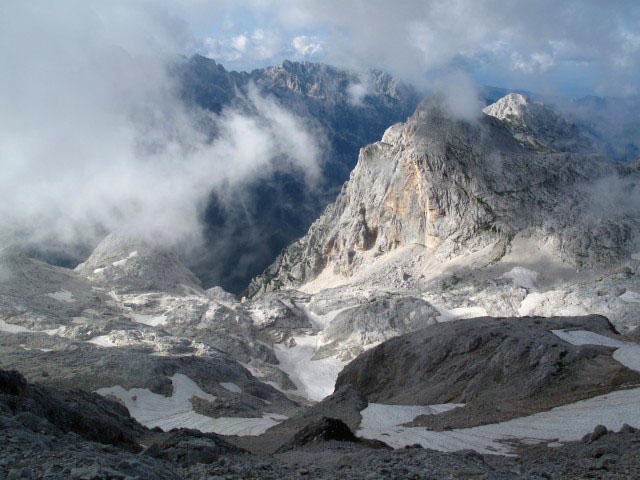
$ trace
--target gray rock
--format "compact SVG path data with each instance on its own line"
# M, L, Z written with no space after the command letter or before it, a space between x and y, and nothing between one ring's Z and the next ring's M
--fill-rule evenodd
M440 313L427 302L421 299L409 296L387 296L381 295L374 300L339 313L322 333L322 346L313 357L317 359L333 356L346 360L351 360L361 353L372 344L376 344L399 335L420 329L435 322L435 319Z
M381 140L361 150L358 163L337 199L310 228L307 235L290 245L263 274L252 281L247 292L253 296L272 290L298 286L314 279L323 271L350 277L368 266L380 255L414 244L421 245L440 261L494 247L484 260L489 264L500 258L516 234L527 231L539 246L549 247L558 258L577 268L604 267L628 257L639 237L640 226L626 196L620 191L619 203L630 207L609 209L597 192L603 182L618 181L632 189L640 174L639 166L618 164L594 155L566 153L533 153L523 148L498 119L486 115L473 124L451 119L442 100L431 96L423 102L407 122L389 127ZM374 280L384 285L415 283L417 270L386 274Z
M464 407L437 415L421 417L414 423L440 429L447 425L458 428L496 422L542 410L592 396L598 392L605 393L622 386L619 382L632 384L640 378L637 373L627 369L611 358L611 348L591 346L575 346L562 341L549 330L576 328L612 335L615 331L604 317L592 317L521 318L479 318L439 324L389 340L361 355L345 367L338 377L336 387L353 386L371 402L408 405L428 405L444 403L466 403Z

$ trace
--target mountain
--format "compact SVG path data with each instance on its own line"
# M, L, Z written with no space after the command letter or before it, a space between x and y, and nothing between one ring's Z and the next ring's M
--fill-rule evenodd
M255 70L249 73L229 71L213 60L197 55L176 63L171 69L185 102L193 108L200 108L217 113L230 105L251 114L251 107L246 100L250 87L255 85L260 95L274 98L278 104L315 127L328 140L323 146L322 181L314 188L308 188L301 176L282 171L274 173L271 177L250 183L242 192L226 192L224 201L213 193L205 212L205 246L185 261L207 287L217 285L237 293L246 287L250 279L264 269L282 248L304 233L326 205L333 200L355 164L358 149L378 138L390 124L406 119L413 111L419 100L419 94L415 89L380 71L372 71L364 75L317 63L284 61L278 66Z
M358 162L337 198L302 238L287 247L268 270L251 282L251 296L240 299L217 286L205 290L175 250L128 232L113 232L74 270L35 261L17 248L0 250L0 442L12 455L0 461L0 477L32 476L123 477L130 474L176 478L208 475L288 478L307 474L319 478L373 476L385 469L397 476L450 476L451 472L471 468L488 478L511 478L516 468L523 478L580 476L585 470L632 478L640 471L636 454L638 418L640 260L638 192L640 160L622 164L593 153L531 150L524 145L506 121L480 112L474 121L455 118L442 96L425 99L406 122L391 125L377 142L361 149ZM314 90L293 81L291 88L322 97L325 83ZM528 115L548 117L545 109L526 107ZM550 136L557 121L538 131Z
M398 285L426 286L433 278L421 269L466 257L479 265L495 263L525 240L539 250L547 250L564 267L585 270L605 267L629 257L637 246L640 223L635 207L639 172L636 164L618 164L595 154L534 152L524 147L501 120L485 114L474 123L451 119L441 98L431 97L422 103L407 122L390 126L380 141L361 149L358 163L337 199L311 227L307 234L283 251L274 264L252 282L247 294L314 284L321 288L367 277L366 282L387 285L397 280ZM366 270L390 261L392 252L397 252L394 268L402 269L400 276L390 268L376 273ZM610 185L616 185L606 203L599 193ZM526 114L528 118L541 111L546 119L547 110L535 108ZM498 103L508 106L513 97ZM403 259L412 265L401 264Z
M524 146L534 151L551 152L573 152L592 153L598 151L595 143L587 134L558 114L551 108L539 102L533 102L523 94L510 93L496 102L484 108L483 112L503 121L516 139Z

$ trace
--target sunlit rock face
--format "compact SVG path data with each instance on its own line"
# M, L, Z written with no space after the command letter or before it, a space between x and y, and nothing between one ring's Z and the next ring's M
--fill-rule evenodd
M594 154L540 151L533 152L498 119L486 114L471 123L452 118L445 103L438 96L424 100L409 121L389 127L381 140L361 149L358 163L337 199L311 227L306 235L288 247L262 275L254 279L248 290L251 295L284 287L299 286L314 280L321 274L352 277L377 262L385 254L414 245L423 246L426 256L440 262L476 254L483 258L485 265L497 261L507 252L517 234L533 239L534 244L551 251L554 257L576 269L601 268L629 257L637 241L640 222L633 210L633 196L640 173L637 164L619 164ZM504 111L519 111L523 97L504 98ZM413 263L403 275L413 276L426 261ZM605 190L620 199L614 208L610 196L600 195Z

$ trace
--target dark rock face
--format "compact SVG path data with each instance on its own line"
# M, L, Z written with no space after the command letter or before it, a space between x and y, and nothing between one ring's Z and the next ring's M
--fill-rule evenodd
M337 379L336 388L351 385L362 393L371 402L412 405L416 404L465 403L466 407L432 417L433 426L443 428L445 424L455 427L492 422L542 410L609 391L626 383L638 382L639 374L627 369L611 358L612 349L604 347L571 345L561 340L550 330L578 328L611 335L614 331L606 318L594 315L586 317L522 318L479 318L439 324L389 340L363 354L345 367Z
M284 445L290 445L297 434L311 425L317 426L323 424L323 419L330 418L343 424L352 431L358 428L362 419L360 411L367 407L367 401L363 395L351 386L347 385L339 389L318 403L304 410L298 414L269 429L259 437L242 437L234 439L234 443L251 451L270 453L274 452Z
M356 442L358 439L344 422L337 419L322 417L322 418L307 425L294 435L291 441L279 448L277 452L284 452L310 443L328 441L332 440L350 442Z
M20 395L24 392L27 387L27 383L25 378L16 371L12 371L0 370L0 393L8 395Z
M608 433L608 429L602 425L597 425L594 429L594 431L586 435L582 438L582 442L588 444L602 437ZM620 431L628 431L628 429L624 429ZM628 427L630 426L624 424Z
M166 460L185 466L189 466L197 464L209 464L217 460L220 454L236 453L240 453L241 450L222 439L220 436L210 433L202 433L197 430L185 429L174 429L170 433L168 438L164 440L164 448L154 448L152 452L147 452L147 455L153 454L159 458Z
M36 384L28 384L22 375L15 371L0 370L0 404L23 425L37 431L41 429L43 423L53 425L55 429L48 428L59 433L74 432L87 440L116 445L133 450L138 448L135 437L143 428L130 416L126 408L97 394L90 393L80 390L58 391Z

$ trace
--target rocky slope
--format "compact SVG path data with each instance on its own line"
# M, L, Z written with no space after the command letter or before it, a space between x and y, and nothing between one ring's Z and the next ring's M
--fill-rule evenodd
M466 288L478 302L490 295L488 303L504 310L490 314L512 315L535 304L532 296L525 305L521 304L529 293L562 287L564 295L590 296L594 305L605 300L596 293L611 290L612 265L628 272L629 283L618 283L618 287L638 292L635 252L639 250L640 219L635 208L640 171L638 163L620 164L592 154L531 152L523 147L501 121L485 114L474 123L452 119L441 99L432 97L424 101L407 123L391 126L380 141L362 149L357 165L335 203L330 205L305 236L290 245L262 275L254 279L248 289L249 296L283 288L301 288L311 293L341 285L373 285L421 292L428 301L436 296L441 300ZM632 307L624 299L610 299L604 310L621 311L619 324L638 325ZM524 277L533 275L538 280L520 285ZM596 283L587 294L588 282Z
M181 264L174 252L155 247L131 235L113 234L106 238L89 259L74 271L32 260L14 249L0 251L1 276L0 281L0 333L1 367L20 370L27 378L58 388L79 387L118 399L142 422L149 426L188 425L204 430L250 434L264 430L301 408L275 388L255 379L238 361L262 365L265 373L285 386L293 386L287 375L276 367L278 361L270 345L257 339L278 335L278 320L283 316L291 329L296 325L284 303L278 311L277 300L265 300L250 310L219 289L203 292L192 273ZM254 316L262 312L259 305L265 305L262 317L270 320L254 325Z
M499 422L583 399L640 383L640 375L611 358L611 349L601 346L566 344L553 331L579 328L601 334L615 336L615 331L605 317L586 317L570 317L478 318L438 324L388 341L368 351L346 366L337 379L336 388L351 386L358 390L371 402L402 405L465 404L463 408L428 418L431 422L456 428Z
M394 450L370 448L371 443L353 441L354 437L346 425L337 421L311 422L301 427L283 452L273 455L250 455L215 435L185 429L166 432L146 429L134 421L120 405L82 391L58 391L27 382L17 373L0 370L0 475L7 479L30 478L75 479L98 478L152 478L167 479L190 478L296 478L307 475L317 478L343 477L360 479L385 478L448 478L452 475L492 479L524 478L529 479L598 478L634 478L638 471L638 431L626 424L618 434L600 426L582 442L574 442L558 447L520 445L519 458L483 455L467 450L451 454L416 447ZM341 425L340 440L325 440L319 437L336 438L335 431L323 428L324 424ZM139 442L149 444L144 450Z

